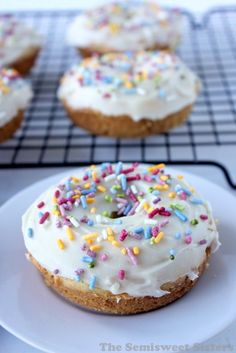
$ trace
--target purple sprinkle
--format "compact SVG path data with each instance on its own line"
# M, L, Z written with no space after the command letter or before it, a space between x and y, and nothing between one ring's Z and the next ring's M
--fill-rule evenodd
M52 272L56 275L60 272L59 269L56 269Z
M87 255L91 257L96 258L96 253L93 251L89 249L87 251Z
M198 242L200 243L198 244L203 245L207 243L206 239L203 239Z

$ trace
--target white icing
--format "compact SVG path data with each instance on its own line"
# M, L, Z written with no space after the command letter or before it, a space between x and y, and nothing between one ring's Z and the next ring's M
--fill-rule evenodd
M200 199L199 195L195 192L185 200L180 200L178 195L173 199L168 198L169 192L175 190L176 184L190 191L190 186L184 181L173 177L169 190L160 192L161 201L155 206L152 201L158 197L148 191L148 187L156 185L157 181L153 182L147 182L143 180L138 180L131 182L139 191L143 191L145 200L153 207L169 207L171 203L176 203L185 207L182 212L188 217L188 222L183 222L174 215L167 217L158 215L154 217L160 223L167 220L170 222L161 228L165 234L163 239L157 244L150 245L150 239L145 239L143 235L139 241L129 234L124 241L119 241L119 234L123 228L132 233L136 227L146 227L144 221L147 215L143 208L133 215L119 218L123 224L114 224L116 220L104 217L108 224L103 224L95 216L105 210L113 211L117 209L116 202L109 202L104 200L105 193L97 191L95 201L87 209L83 209L81 205L75 207L70 211L66 211L67 215L72 215L79 220L85 216L94 221L94 225L90 226L80 221L80 227L72 227L75 236L75 240L69 240L66 231L66 226L56 228L57 217L51 214L49 220L46 225L39 224L39 211L52 213L53 207L51 201L58 186L64 184L71 175L60 183L50 188L40 196L38 200L27 210L23 217L23 223L22 227L26 248L43 267L52 272L59 268L59 275L71 279L75 279L75 270L84 267L85 271L81 276L81 282L88 284L92 276L96 275L96 287L110 291L114 294L127 293L133 296L143 296L147 295L159 297L167 293L160 288L164 283L177 280L181 276L190 276L197 271L198 266L205 260L205 249L210 246L213 252L219 244L217 231L213 217L208 205L204 200L201 204L194 204L189 201L194 197ZM106 231L108 226L112 228L116 240L120 242L121 248L112 245L111 241L100 237L100 241L94 243L102 246L101 250L97 252L96 264L94 268L88 268L87 264L82 261L82 257L86 255L86 251L81 250L85 241L82 236L91 233L97 233L101 235ZM137 245L140 250L140 255L134 255L138 263L136 267L132 262L129 256L121 253L123 247L132 248ZM85 172L80 169L73 171L73 175L81 180ZM142 165L129 175L145 173L146 167ZM192 241L189 245L185 242L186 233L191 230ZM115 183L110 181L106 182L101 181L108 191ZM61 250L57 245L58 238L64 241L65 249ZM118 278L119 269L125 270L126 274L123 280ZM45 201L45 206L39 210L37 206L40 201ZM33 228L33 237L28 237L28 228ZM194 226L189 222L195 218L200 222ZM170 250L175 252L175 260L170 259ZM201 214L208 215L208 220L200 220ZM106 261L99 260L103 254L107 255ZM96 214L90 212L91 207L96 207ZM178 232L182 233L180 240L175 237ZM97 175L100 178L100 170L96 169ZM205 243L199 244L204 239ZM64 193L59 197L65 197ZM81 185L87 182L82 181Z
M107 48L118 51L150 49L157 45L162 47L167 46L174 49L180 40L182 29L182 16L175 11L161 9L158 5L150 2L140 1L120 1L122 2L110 3L97 8L88 10L76 17L69 27L67 33L67 40L68 44L78 47L84 47Z
M4 125L10 121L10 120L16 116L19 110L24 110L28 105L33 95L32 89L31 89L30 85L11 69L6 70L2 69L4 70L0 70L0 127ZM14 78L10 79L11 75L15 76ZM2 90L1 85L4 85ZM7 90L7 92L4 91Z
M42 44L42 40L41 36L33 29L27 25L20 21L10 16L0 16L0 67L8 66L15 61L25 55L26 52L36 47L40 47Z
M153 120L163 119L170 114L177 112L188 105L193 104L196 99L200 83L195 74L178 58L174 55L162 52L141 52L137 54L106 54L100 58L96 57L84 60L79 64L71 69L63 78L58 93L59 98L61 99L74 110L86 108L90 108L111 116L128 115L135 121L145 118ZM137 77L140 72L147 76L142 79L137 81ZM126 88L127 82L133 82L133 86L130 88ZM99 71L99 76L97 76L97 71ZM128 75L128 79L123 78Z

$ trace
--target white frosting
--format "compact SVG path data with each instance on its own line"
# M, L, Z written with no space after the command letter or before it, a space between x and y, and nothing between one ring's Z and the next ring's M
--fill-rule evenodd
M4 125L10 121L10 120L16 116L19 110L24 110L28 105L33 95L32 89L29 84L18 75L15 70L9 69L2 69L0 72L0 127Z
M66 278L78 280L75 271L82 268L85 272L80 275L80 281L86 284L91 283L91 279L96 275L96 282L95 287L110 291L114 294L127 293L133 296L163 296L166 292L161 289L162 284L176 280L180 277L186 275L192 280L196 278L197 268L205 259L205 252L207 247L211 247L212 251L216 250L219 244L217 231L210 207L184 180L180 180L173 176L166 181L161 180L165 174L161 172L155 176L155 180L148 182L143 179L148 167L144 165L136 167L126 178L140 173L141 179L126 183L128 188L132 185L132 189L137 198L143 192L143 199L153 208L165 207L165 211L171 211L171 217L156 215L150 219L147 214L152 210L145 211L144 207L138 207L133 215L113 219L100 215L104 211L117 211L117 201L105 200L105 195L116 197L113 185L120 185L122 176L110 175L103 164L103 172L109 175L105 179L100 167L95 169L87 168L86 172L89 176L95 172L87 181L82 181L86 171L79 169L74 171L73 176L79 178L79 182L72 180L70 176L57 185L53 186L43 193L39 198L24 214L22 227L25 244L28 250L39 263L48 270L53 272L57 269L59 275ZM100 178L100 185L105 186L107 192L97 191L94 203L88 204L88 208L83 208L81 204L73 206L71 210L65 211L66 217L74 216L72 229L75 239L70 241L66 229L68 225L59 227L61 216L52 214L56 206L51 203L56 191L60 189L60 196L57 195L57 201L72 195L69 190L73 191L80 185L83 190L85 183L93 183L93 178ZM145 239L145 233L141 233L138 240L133 235L138 227L146 229L158 225L160 229L156 232L164 231L164 236L159 243L151 244L153 238ZM82 260L83 256L91 256L87 252L88 246L98 245L102 248L96 252L96 264L92 269ZM93 245L86 244L86 250L82 250L86 241L83 236L96 232ZM156 188L153 192L148 189L162 183L169 186L168 191L161 190L158 197ZM44 214L48 211L51 215L43 224L39 224L39 210ZM174 213L179 207L188 220L182 222ZM124 241L120 241L120 233L124 229L129 233ZM131 257L122 253L123 248L131 248ZM120 270L125 270L125 277L122 281L117 275ZM83 222L84 216L94 222L93 226ZM112 229L114 239L109 239L108 226ZM65 248L61 249L57 244L58 239L62 240ZM133 247L138 247L140 251L139 255L134 254ZM36 207L42 201L46 204L41 208ZM108 255L106 261L100 260L104 254ZM178 191L174 198L168 193ZM193 219L198 221L197 225L190 224ZM113 240L117 241L121 247L117 247ZM132 255L137 262L136 266L132 260ZM159 196L161 199L158 203L154 203ZM123 165L122 170L131 166ZM140 198L141 206L145 203ZM187 245L186 240L192 238ZM116 224L119 220L123 224ZM117 171L117 165L113 171ZM113 193L109 192L112 187ZM169 222L164 225L165 220ZM116 192L121 193L122 189ZM31 232L29 237L29 227ZM95 212L92 208L96 208Z
M88 10L76 17L69 27L67 33L67 40L68 44L78 47L105 48L118 51L150 49L156 46L175 48L180 39L182 30L182 16L174 10L164 10L154 3L143 1L122 1L107 4L98 8Z
M140 52L136 54L107 54L101 57L95 57L81 61L78 65L72 68L63 78L58 93L59 98L63 100L68 105L75 110L86 108L90 108L110 116L128 115L135 121L145 118L153 120L162 119L170 114L174 113L191 104L195 101L200 83L196 76L179 58L174 55L163 52Z
M27 51L36 47L40 47L42 44L42 40L41 36L33 29L27 25L20 21L10 16L6 16L0 15L0 67L8 66L18 59L25 55Z

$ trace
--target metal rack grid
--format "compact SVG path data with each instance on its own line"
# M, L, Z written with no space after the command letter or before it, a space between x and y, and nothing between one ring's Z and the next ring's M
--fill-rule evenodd
M200 96L196 103L191 116L186 123L164 134L152 136L142 139L118 139L103 137L96 137L81 129L72 125L56 96L56 93L60 78L66 69L77 60L77 54L74 49L66 46L64 39L66 27L78 11L23 12L14 15L29 23L42 33L45 39L44 47L30 77L35 94L32 102L25 116L24 122L13 138L0 145L0 168L21 167L68 166L99 162L107 160L114 161L121 159L125 161L134 160L145 162L160 160L170 163L210 163L220 166L227 176L230 183L234 186L227 169L221 162L220 155L227 155L229 149L236 145L236 26L236 8L219 8L206 13L199 23L190 12L183 11L185 18L185 35L178 53L183 59L201 78L203 86Z

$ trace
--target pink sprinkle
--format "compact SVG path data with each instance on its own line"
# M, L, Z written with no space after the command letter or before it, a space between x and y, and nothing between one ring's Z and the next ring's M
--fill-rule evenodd
M159 208L156 208L148 214L148 218L152 218L157 214L159 213Z
M126 250L128 255L130 259L133 264L133 265L137 266L138 262L137 263L137 258L133 253L132 249L127 247Z
M66 215L65 210L63 206L64 205L59 205L59 209L62 216L65 216Z
M111 94L109 93L104 93L103 96L103 98L107 98L105 99L111 98Z
M135 202L139 201L138 200L134 193L129 189L127 189L127 194L131 200L131 201Z
M204 214L201 214L200 217L201 220L207 220L208 218L208 216Z
M166 207L161 207L159 210L159 215L168 217L171 216L171 212L169 212L169 211L164 208Z
M152 175L157 175L160 171L160 169L155 169L152 173Z
M144 175L143 179L148 182L152 182L152 178L148 175Z
M42 208L45 204L42 200L37 206L38 208Z
M111 164L110 163L107 167L107 169L109 173L109 174L113 174L113 169Z
M134 176L127 177L126 181L127 179L127 182L138 180L142 179L141 178L140 174L137 174Z
M83 178L84 182L85 181L89 179L89 176L88 175L84 175Z
M108 259L108 255L106 254L102 254L100 257L100 258L102 261L106 261Z
M118 277L120 280L124 280L125 276L125 270L122 269L118 271Z
M56 190L54 194L55 197L58 198L59 198L60 194L60 191L58 190Z
M102 175L103 179L104 178L107 176L106 172L103 172Z
M140 163L139 162L135 162L132 164L134 168L137 168L138 167Z
M187 196L185 192L181 192L180 191L179 196L181 200L186 200L187 198Z
M191 244L192 240L192 237L190 236L186 236L185 239L185 243L187 244Z
M39 224L43 224L49 216L50 215L49 212L45 212L42 216L39 221Z
M134 168L132 167L130 168L124 169L120 172L123 174L128 174L134 171Z
M124 229L123 229L120 234L119 239L120 241L124 241L127 236L128 236L128 232Z
M154 226L151 231L152 236L155 237L158 235L159 231L159 227L158 226Z

